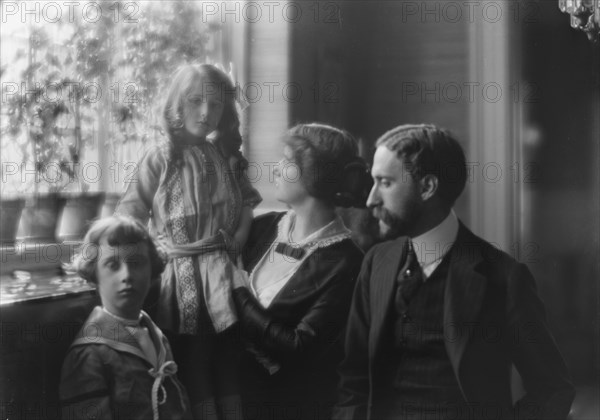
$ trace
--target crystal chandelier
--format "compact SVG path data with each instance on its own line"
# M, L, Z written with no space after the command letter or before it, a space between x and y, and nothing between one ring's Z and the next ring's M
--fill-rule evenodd
M569 13L571 17L571 26L584 32L592 42L598 42L600 37L600 0L558 0L560 10L565 13Z

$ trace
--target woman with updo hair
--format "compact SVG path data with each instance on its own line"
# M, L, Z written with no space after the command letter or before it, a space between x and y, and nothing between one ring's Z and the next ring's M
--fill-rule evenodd
M350 305L354 285L364 254L351 238L351 234L335 211L337 207L363 207L372 183L365 163L358 155L357 141L347 132L322 124L301 124L290 129L283 139L283 156L274 170L276 198L290 209L286 212L264 214L253 221L244 257L244 265L250 273L238 272L233 281L233 294L246 344L241 366L243 411L245 420L294 418L299 419L329 418L331 408L335 400L337 377L336 368L342 357L342 335Z

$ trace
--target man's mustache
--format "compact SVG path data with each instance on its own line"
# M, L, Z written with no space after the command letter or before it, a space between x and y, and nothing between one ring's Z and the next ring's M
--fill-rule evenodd
M388 210L380 206L377 206L372 208L372 213L374 217L382 221L386 224L390 225L394 223L395 218L392 213L388 211Z

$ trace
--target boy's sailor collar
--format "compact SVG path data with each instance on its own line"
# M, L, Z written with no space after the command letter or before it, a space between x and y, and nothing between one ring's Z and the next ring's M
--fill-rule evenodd
M124 352L132 354L146 361L152 366L153 363L144 353L140 345L135 337L130 331L131 326L124 323L117 317L100 307L96 306L79 332L71 347L83 345L98 344L103 344L108 346L119 352ZM164 345L164 338L162 333L154 324L148 315L143 311L141 311L140 318L140 323L148 328L149 333L156 336L156 342L160 344L158 359L159 364L163 364L167 358L166 349Z

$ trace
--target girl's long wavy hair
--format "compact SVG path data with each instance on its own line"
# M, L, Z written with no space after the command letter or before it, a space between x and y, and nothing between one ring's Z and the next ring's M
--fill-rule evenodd
M218 124L214 141L222 150L233 151L238 151L242 143L240 131L240 122L236 106L236 88L228 76L215 66L208 64L199 65L186 65L180 68L175 74L167 92L165 104L163 110L163 122L169 138L170 160L175 161L181 157L181 149L178 145L184 129L184 105L188 93L198 86L215 92L217 88L223 102L223 113Z

